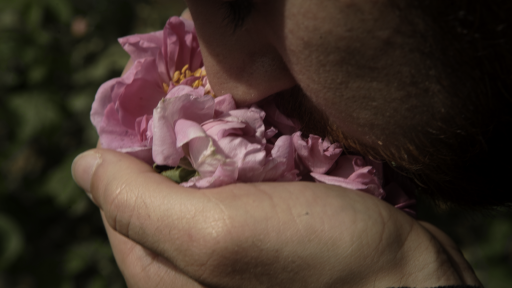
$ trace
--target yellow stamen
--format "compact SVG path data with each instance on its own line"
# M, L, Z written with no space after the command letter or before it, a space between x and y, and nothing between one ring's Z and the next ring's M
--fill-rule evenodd
M173 76L173 80L174 84L177 84L180 79L181 75L180 71L176 71Z
M199 78L199 80L195 81L192 86L192 88L197 88L201 86L202 86L202 82Z
M200 77L192 83L191 87L195 89L200 87L204 85L203 81L207 74L204 68L200 68L194 71L189 70L189 65L185 65L180 71L176 71L173 75L172 79L172 83L176 86L181 84L184 80L190 77ZM215 98L215 96L209 85L205 88L205 95L209 94L210 95ZM163 86L166 91L169 89L169 86L164 83Z
M163 83L163 88L166 93L167 93L169 89L169 85L165 83Z

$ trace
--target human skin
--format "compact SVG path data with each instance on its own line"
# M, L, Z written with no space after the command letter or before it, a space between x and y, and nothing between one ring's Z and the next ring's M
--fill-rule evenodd
M335 186L307 182L235 184L213 189L196 190L179 186L153 171L148 165L128 155L109 150L95 149L76 157L72 169L75 180L88 194L101 211L114 255L129 287L402 287L430 287L459 284L481 285L471 268L453 242L442 232L429 224L417 221L385 202L367 194Z
M408 142L403 135L419 127L427 128L430 124L443 117L442 111L449 110L449 100L436 92L439 88L433 79L435 68L422 54L421 41L413 36L415 32L400 14L415 13L406 3L411 1L339 0L300 0L254 1L254 8L246 18L244 25L235 31L223 15L227 13L222 0L188 0L187 3L194 19L211 85L218 95L231 93L239 105L249 105L277 92L299 85L318 108L341 130L352 138L369 145L395 148ZM423 82L432 82L426 87Z
M338 187L314 183L259 183L231 185L215 189L195 190L184 188L155 173L149 166L129 156L113 151L96 149L77 156L72 169L75 180L88 194L101 211L114 254L129 287L391 287L395 286L428 287L459 284L481 285L456 246L445 234L429 224L417 221L383 201L362 193ZM211 82L217 94L230 91L241 105L249 104L299 83L318 107L329 108L339 104L341 100L329 99L322 95L333 95L331 83L337 83L336 57L344 57L332 43L321 42L310 51L300 39L323 33L330 35L336 31L323 31L318 27L304 34L292 31L283 32L267 29L235 34L216 16L219 1L189 0L188 4L194 16ZM281 13L313 20L330 18L308 1L296 1L302 7L283 4L295 2L261 1L276 13L276 17L258 21L257 13L247 20L246 29L275 24ZM347 90L367 89L362 95L373 95L372 88L381 91L391 87L383 79L371 85L363 79L349 78L353 74L346 70L341 79L346 82ZM340 125L355 137L367 129L357 120L365 117L330 112L348 125ZM341 7L350 8L355 4L351 1L339 1L340 7L331 7L332 1L326 1L322 9L339 12ZM347 20L346 26L363 31L372 29ZM386 1L359 1L366 10L371 3L377 2L386 8ZM379 11L370 12L368 19L381 18ZM343 101L355 100L356 94L347 93ZM372 44L359 39L361 48ZM391 99L403 99L389 91ZM291 23L279 27L293 27L300 24ZM321 49L337 50L335 54ZM283 17L289 22L294 17ZM282 43L293 43L288 48Z

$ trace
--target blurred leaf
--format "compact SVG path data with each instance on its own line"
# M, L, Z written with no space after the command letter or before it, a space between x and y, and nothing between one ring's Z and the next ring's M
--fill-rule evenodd
M40 1L36 2L34 1L29 4L29 5L25 20L29 27L37 29L37 28L41 26L41 23L43 14L43 10Z
M24 246L24 238L20 228L18 224L13 220L9 217L3 214L0 214L0 270L6 267L18 258L23 250Z
M61 23L66 23L70 21L72 16L72 9L71 5L69 1L61 0L47 0L47 4L49 8L57 17Z
M22 147L12 155L10 159L1 165L2 170L8 175L6 182L10 187L18 186L23 179L28 176L32 176L33 177L39 174L44 164L45 159L40 156L34 151L33 147L27 146L29 147Z
M11 29L19 25L19 15L15 10L11 8L12 9L6 9L0 10L0 29Z
M48 70L46 66L44 65L35 65L31 67L31 68L28 72L27 79L28 83L32 85L41 83L47 75Z
M109 46L108 49L103 52L97 60L85 69L79 71L73 76L73 80L74 84L79 85L83 85L87 83L100 83L109 75L116 71L122 71L129 59L128 55L117 42Z
M20 121L17 126L18 128L17 135L19 141L26 141L41 132L41 130L46 129L55 125L59 124L62 118L60 111L54 103L50 101L48 96L42 93L38 93L34 91L29 92L24 92L12 95L8 102L9 108L19 115Z
M70 111L76 114L83 114L87 115L87 121L89 118L88 116L90 113L96 90L86 89L82 89L74 92L70 93L66 101L67 106ZM90 122L87 122L88 125L91 125Z
M104 46L104 42L100 39L95 37L95 38L84 40L77 44L74 49L71 56L71 64L76 67L81 67L85 61L87 57L92 54L96 54L102 50Z
M112 251L108 243L97 239L92 239L87 241L83 241L75 244L68 249L64 260L65 274L69 276L74 276L84 272L92 267L96 267L101 273L96 275L88 284L87 287L110 287L105 276L110 274L118 268L115 265L112 261L113 257ZM121 285L117 285L116 286L121 287Z
M72 216L77 216L83 214L91 205L90 200L86 195L76 184L73 180L71 174L71 165L75 157L74 156L69 156L60 163L60 165L49 172L46 180L43 185L42 190L43 195L50 196L58 207L67 209L69 214Z

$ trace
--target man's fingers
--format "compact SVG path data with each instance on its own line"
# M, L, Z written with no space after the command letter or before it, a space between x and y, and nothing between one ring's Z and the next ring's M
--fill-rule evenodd
M453 263L455 269L465 284L469 285L482 286L481 282L479 280L476 276L471 266L464 257L458 247L452 239L442 231L438 228L431 224L423 221L418 221L418 223L424 227L428 231L437 239L448 255Z
M172 287L197 288L204 287L185 275L176 267L164 258L127 238L112 229L107 223L103 211L102 216L115 258L128 286L131 287Z
M198 190L182 187L154 172L150 166L128 155L111 150L95 149L84 153L75 160L72 167L74 177L76 181L91 197L104 213L106 221L113 230L152 250L172 260L177 259L184 259L188 261L194 261L194 255L189 251L195 249L197 253L201 253L197 247L205 247L204 242L208 241L208 245L214 245L216 240L211 238L221 229L223 221L221 208ZM200 261L196 261L197 265L201 265Z

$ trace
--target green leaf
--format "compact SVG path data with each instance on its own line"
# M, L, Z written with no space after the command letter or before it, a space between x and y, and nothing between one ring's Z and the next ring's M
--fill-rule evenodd
M18 135L18 140L22 142L26 141L42 132L43 129L46 129L59 124L62 118L60 110L55 103L49 100L50 97L42 93L32 92L33 91L16 94L17 95L10 95L11 97L8 101L8 106L19 115L20 119Z
M160 172L160 174L179 184L185 182L189 181L191 178L198 175L197 171L193 170L191 170L181 167L176 167L171 169Z
M82 85L90 83L100 83L104 81L114 72L121 74L121 73L129 59L129 56L118 43L112 43L97 59L97 60L89 65L84 69L78 71L72 76L74 85ZM104 44L98 39L96 42L94 39L79 46L73 53L71 62L79 67L89 54L93 54L98 51L101 50Z
M70 1L54 0L48 0L47 2L47 6L57 17L61 23L66 23L70 21L73 12L71 11L73 10L71 6Z
M75 183L72 178L70 169L75 155L68 157L56 168L49 172L42 187L42 195L51 197L57 206L66 209L71 216L79 216L86 212L91 206L89 198L85 194Z
M0 269L7 267L11 263L16 260L23 250L24 246L24 238L21 229L17 223L12 219L6 215L0 214Z

